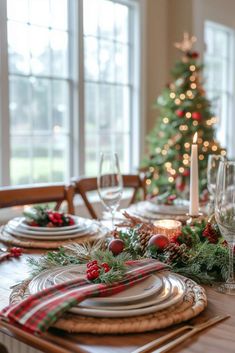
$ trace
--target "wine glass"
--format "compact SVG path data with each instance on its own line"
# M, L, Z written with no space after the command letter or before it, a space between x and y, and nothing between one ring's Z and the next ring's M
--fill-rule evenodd
M122 196L123 188L123 183L122 176L120 170L119 161L117 153L102 153L100 159L98 179L97 178L98 191L100 198L106 208L111 214L112 224L112 229L114 226L114 219L115 213L119 205Z
M229 250L229 258L228 277L226 282L220 285L217 289L220 291L231 295L235 295L234 265L234 252L233 252L235 241L235 162L221 161L219 165L216 187L215 206L215 216L220 230L222 234L226 240L228 244Z
M220 155L211 154L208 158L207 171L207 186L210 196L210 201L208 205L208 215L210 215L214 213L214 209L215 205L214 206L215 201L216 181L219 164L219 162L224 160L224 157Z

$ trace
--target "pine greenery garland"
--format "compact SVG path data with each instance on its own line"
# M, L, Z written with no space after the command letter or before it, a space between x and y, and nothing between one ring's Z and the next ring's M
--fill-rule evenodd
M109 283L121 279L126 270L126 261L143 258L152 257L166 263L170 264L172 271L193 279L199 283L209 284L216 281L223 281L227 279L228 269L229 252L224 240L220 235L219 239L216 244L211 242L203 235L207 226L204 222L200 224L196 224L193 228L185 225L182 229L182 234L176 239L174 243L179 252L175 254L169 250L174 250L174 246L166 249L162 252L152 251L152 249L143 249L140 245L138 232L142 224L117 232L120 239L124 241L125 247L123 252L115 257L108 249L106 242L98 242L92 245L84 244L74 244L61 248L57 251L52 251L43 256L38 259L33 258L29 258L28 261L32 269L32 277L44 270L53 268L57 266L63 266L81 264L87 263L92 260L96 260L100 263L105 262L110 266L111 270L104 275L100 280L105 283ZM213 229L216 229L216 225L213 225ZM178 255L183 252L183 256Z

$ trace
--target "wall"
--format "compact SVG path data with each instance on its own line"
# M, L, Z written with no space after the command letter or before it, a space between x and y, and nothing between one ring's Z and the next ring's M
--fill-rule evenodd
M168 31L167 24L168 2L167 0L143 0L145 3L146 16L145 21L145 32L144 36L145 46L145 73L146 87L144 116L145 122L145 130L148 132L153 126L155 122L157 114L156 110L153 107L154 102L164 86L167 82L168 70Z

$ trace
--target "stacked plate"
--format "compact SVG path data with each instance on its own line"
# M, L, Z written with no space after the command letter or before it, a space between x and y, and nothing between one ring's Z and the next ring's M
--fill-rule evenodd
M129 213L143 218L152 220L156 219L171 218L180 218L178 219L185 217L188 212L188 205L184 204L185 205L160 205L150 201L144 201L131 205L126 211Z
M79 306L75 307L70 310L72 313L85 316L114 318L123 317L130 317L153 313L170 307L182 301L185 293L185 284L180 278L180 277L172 273L167 273L165 272L152 275L142 282L122 292L109 297L99 298L93 298L82 302ZM29 285L29 290L30 294L34 294L44 289L56 284L62 283L68 280L85 276L86 267L81 265L73 265L69 266L56 268L53 270L48 270L41 273L32 280Z
M15 218L9 221L4 227L4 232L5 232L12 236L19 238L38 240L60 240L71 239L81 237L95 232L94 225L92 221L88 219L81 218L76 216L71 216L74 220L74 225L62 227L56 227L52 228L46 227L35 227L28 225L24 217Z

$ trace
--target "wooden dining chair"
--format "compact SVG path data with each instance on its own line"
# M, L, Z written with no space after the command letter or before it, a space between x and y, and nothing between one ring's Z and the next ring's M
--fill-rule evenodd
M69 214L74 214L74 207L73 203L74 189L72 185L56 184L41 184L37 185L30 186L8 187L4 187L0 188L0 208L6 208L16 206L32 205L37 204L55 203L54 210L59 210L59 209L64 200L67 204L67 209Z
M98 217L92 205L87 196L87 193L93 191L97 190L97 178L93 177L89 178L85 177L81 177L77 179L73 177L72 182L74 186L75 194L80 194L84 202L91 217L97 219ZM129 205L136 201L136 198L139 190L142 192L142 199L146 199L146 195L145 180L140 177L142 176L136 175L123 175L123 187L125 188L129 188L133 189L133 192L130 199L129 204Z

